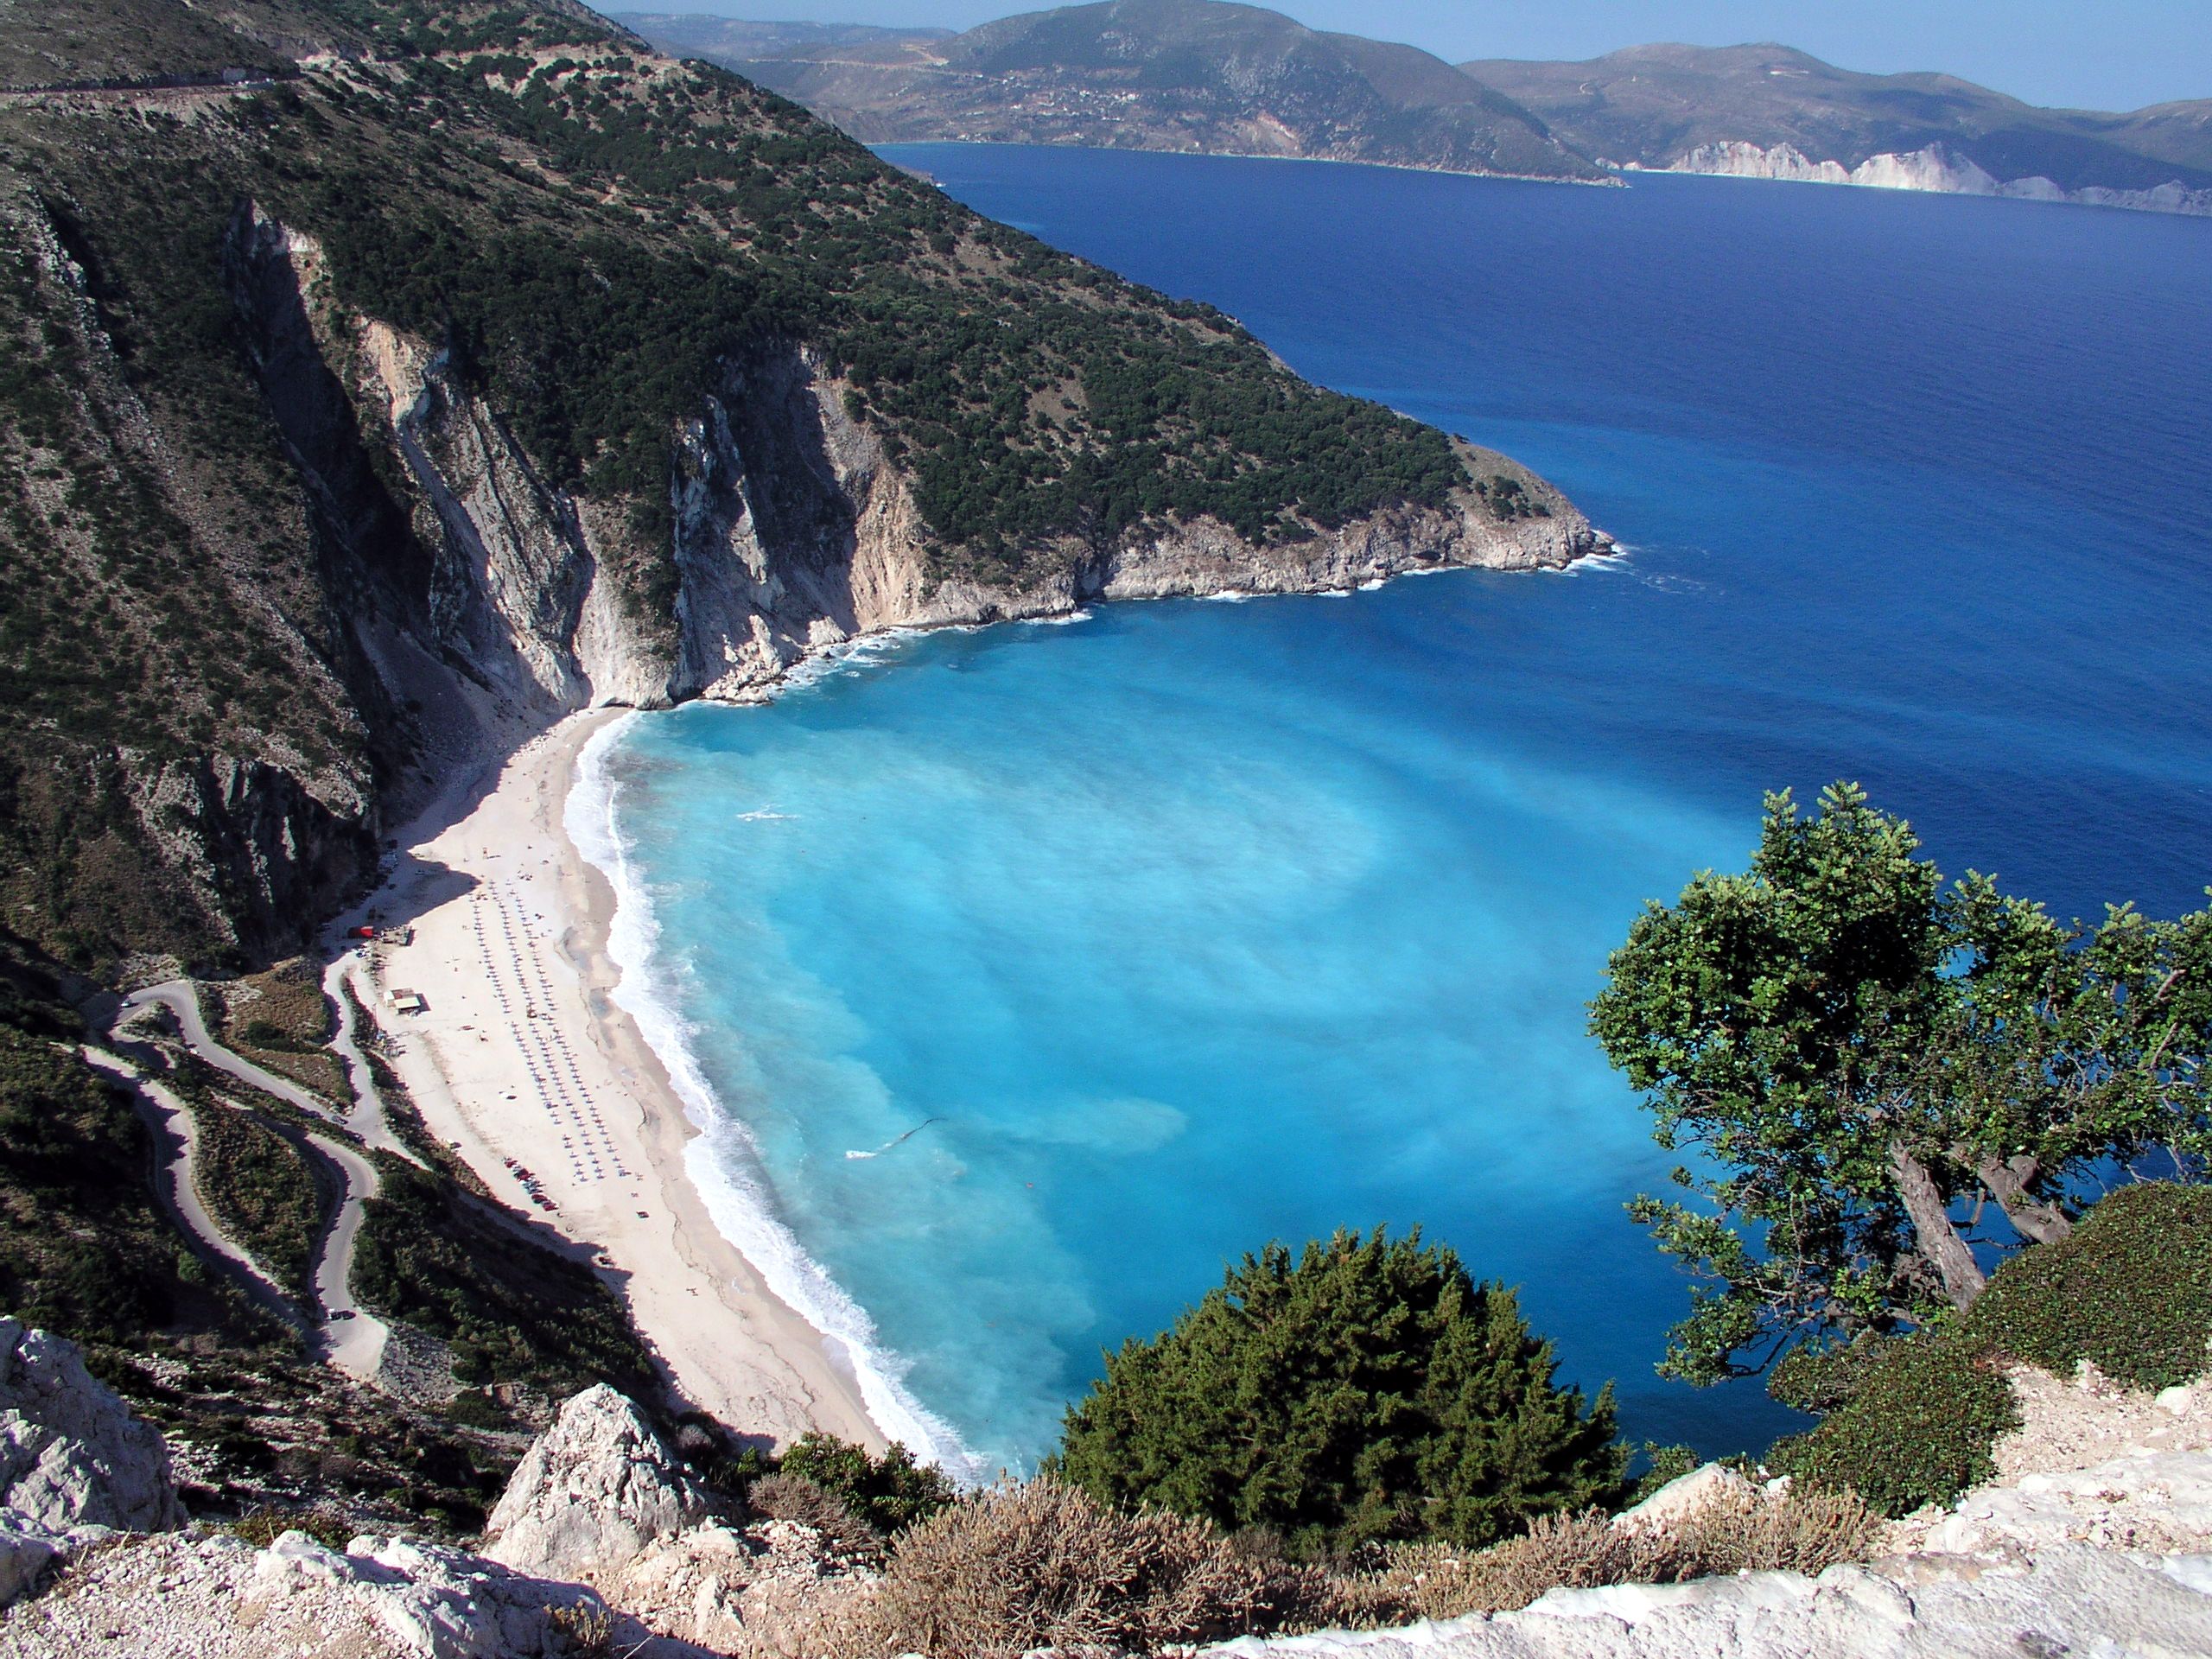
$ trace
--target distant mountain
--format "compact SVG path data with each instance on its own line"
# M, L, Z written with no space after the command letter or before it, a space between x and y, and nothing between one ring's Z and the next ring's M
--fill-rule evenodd
M1567 142L1615 166L2016 195L2182 212L2212 213L2212 100L2165 105L2126 115L2042 109L1947 74L1857 74L1783 46L1763 44L1718 48L1662 44L1634 48L1585 62L1469 61L1462 71L1526 105Z
M957 32L950 29L896 29L867 25L797 22L753 22L707 15L642 13L610 14L671 55L718 61L760 62L774 60L835 59L858 47L874 52L906 43L950 41Z
M1604 172L1556 139L1527 111L1424 51L1313 30L1271 10L1208 0L1113 0L1004 19L954 36L927 31L810 31L803 26L734 24L718 19L620 13L620 21L666 51L707 58L801 103L868 143L957 139L1308 157L1556 179L1597 181Z

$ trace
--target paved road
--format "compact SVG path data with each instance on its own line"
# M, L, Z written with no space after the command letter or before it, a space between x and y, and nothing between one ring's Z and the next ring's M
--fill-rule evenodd
M390 1333L389 1325L356 1302L349 1285L359 1235L364 1219L363 1199L377 1195L380 1184L374 1168L353 1149L331 1138L310 1134L307 1139L340 1170L346 1189L323 1241L313 1278L325 1321L321 1333L325 1362L361 1380L371 1381L378 1376Z
M218 1044L206 1027L194 982L179 979L134 992L124 1001L124 1017L137 1008L156 1004L170 1011L176 1018L189 1046L202 1061L258 1090L285 1101L310 1114L334 1122L340 1121L340 1115L329 1101L238 1056Z
M173 1222L233 1269L256 1302L294 1329L305 1332L308 1325L296 1302L270 1279L248 1253L226 1235L202 1202L197 1185L199 1136L192 1113L174 1092L119 1055L86 1045L81 1051L88 1063L125 1084L152 1132L158 1161L156 1198Z
M375 1378L391 1332L387 1325L357 1305L349 1286L366 1199L379 1190L374 1169L359 1154L334 1138L308 1133L305 1138L339 1169L345 1188L322 1244L314 1276L321 1316L317 1338L325 1362L365 1382ZM125 999L122 1018L142 1007L158 1004L174 1014L192 1052L209 1066L328 1122L361 1132L368 1144L413 1157L391 1139L380 1103L359 1104L352 1116L365 1118L359 1127L321 1096L244 1058L216 1042L204 1023L195 988L190 981L172 981L142 990ZM245 1254L229 1242L202 1209L207 1231L192 1230L269 1285ZM352 1012L340 997L339 1004L357 1086L369 1082L367 1069L351 1044ZM189 1135L191 1120L178 1103L179 1132ZM176 1182L184 1193L192 1194L189 1174ZM168 1092L149 1080L144 1088ZM301 1324L296 1313L288 1322Z
M365 1006L374 996L373 989L355 978L362 952L351 949L335 958L326 969L322 981L324 992L337 1009L337 1027L330 1046L346 1063L357 1103L346 1118L346 1127L359 1136L366 1147L399 1156L420 1166L423 1160L396 1137L369 1063L359 1046L355 1007L347 990L349 984Z

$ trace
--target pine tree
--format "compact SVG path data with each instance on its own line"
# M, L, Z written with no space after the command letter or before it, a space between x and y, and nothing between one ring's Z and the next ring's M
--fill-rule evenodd
M1609 1383L1587 1407L1580 1390L1554 1385L1553 1350L1531 1333L1507 1287L1474 1282L1451 1249L1375 1234L1339 1233L1297 1256L1278 1243L1228 1270L1223 1284L1154 1341L1132 1340L1107 1359L1107 1376L1068 1414L1053 1471L1103 1500L1130 1508L1147 1503L1232 1529L1268 1528L1306 1553L1385 1538L1432 1537L1474 1545L1511 1535L1529 1517L1604 1503L1618 1492L1624 1465Z

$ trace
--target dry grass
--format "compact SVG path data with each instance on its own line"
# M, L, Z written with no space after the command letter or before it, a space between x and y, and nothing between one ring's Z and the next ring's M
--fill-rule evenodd
M754 1481L747 1491L747 1504L761 1516L807 1526L821 1535L830 1551L842 1559L861 1565L878 1566L885 1557L885 1540L839 1496L805 1477L775 1473Z
M252 1062L320 1094L344 1103L351 1094L343 1064L325 1047L332 1033L332 1021L316 966L305 957L295 957L259 974L205 985L207 1009L219 1040Z
M1316 1569L1291 1566L1268 1548L1227 1540L1203 1523L1153 1511L1128 1516L1104 1508L1077 1489L1041 1478L971 1495L899 1537L881 1580L828 1614L804 1646L822 1659L876 1659L912 1653L934 1659L1000 1659L1046 1648L1067 1656L1134 1653L1318 1622L1328 1605L1326 1579Z
M1347 1624L1369 1628L1524 1608L1550 1590L1633 1583L1669 1583L1746 1571L1789 1569L1813 1575L1840 1561L1863 1559L1879 1530L1882 1519L1854 1494L1808 1488L1770 1497L1756 1492L1724 1495L1661 1530L1645 1532L1617 1526L1598 1511L1539 1519L1524 1536L1474 1553L1432 1543L1395 1546L1382 1569L1342 1581L1338 1616Z

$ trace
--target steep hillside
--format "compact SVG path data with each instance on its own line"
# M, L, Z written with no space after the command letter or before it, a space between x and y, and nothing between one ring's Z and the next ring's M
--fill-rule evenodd
M1209 0L1116 0L1006 18L946 40L918 30L871 39L801 40L785 45L700 17L624 14L623 21L668 50L701 53L803 103L868 141L955 139L1325 158L1480 173L1579 180L1601 177L1585 157L1562 146L1527 111L1417 48L1312 30L1274 11Z
M1947 74L1857 74L1783 47L1764 43L1714 49L1669 44L1637 47L1582 63L1476 60L1459 66L1466 73L1527 105L1568 141L1611 164L1630 167L2070 200L2168 211L2212 212L2212 104L2172 104L2125 116L2040 109Z
M1341 583L1416 563L1558 563L1595 544L1585 521L1540 480L1382 409L1306 386L1220 313L1150 293L969 213L792 105L708 65L678 65L568 0L497 7L477 0L68 0L69 10L0 10L0 56L19 88L0 98L0 926L96 975L137 950L216 962L283 954L372 864L382 829L474 754L580 706L751 694L810 649L872 628L1062 609L1088 596Z

